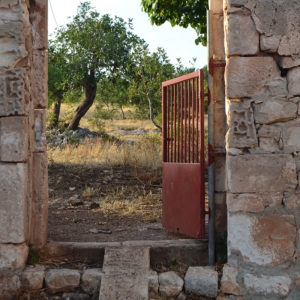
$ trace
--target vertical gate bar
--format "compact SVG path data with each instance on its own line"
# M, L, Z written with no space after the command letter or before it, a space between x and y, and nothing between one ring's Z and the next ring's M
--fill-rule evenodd
M195 94L194 90L195 86L194 84L195 80L193 77L192 82L192 160L193 164L195 162L194 159L194 148L195 146L194 141L195 143L194 137L195 131L194 133L195 126L194 121L195 105Z
M165 123L166 125L166 162L169 162L169 130L169 88L168 86L164 89L166 89L166 108L164 114L166 114L166 119L165 117L166 123Z
M187 160L187 94L188 90L187 89L187 85L188 81L185 81L185 91L184 95L185 109L184 116L185 114L185 134L184 138L185 146L185 159L184 161L186 164Z
M190 120L191 122L190 117L191 113L190 111L191 107L190 98L190 91L191 93L190 85L191 83L189 79L188 84L188 161L190 164L191 160L191 132L190 132L191 130L190 125L191 127Z
M204 129L204 97L205 99L204 90L204 73L203 69L201 70L200 71L200 90L201 88L200 97L200 132L201 136L200 137L200 157L201 179L201 186L200 190L201 194L201 218L202 216L201 228L202 236L204 236L205 232L205 171L204 167L205 161L205 156L204 158L205 153L204 148L205 148Z
M200 99L199 94L199 82L200 78L197 78L196 83L196 162L198 163L200 162L199 153L199 110L200 102L199 104Z
M170 126L171 128L170 143L170 147L171 155L170 153L171 157L170 162L173 162L173 88L172 86L170 87L171 93L171 122Z
M181 156L180 160L181 164L183 161L183 141L184 141L183 139L184 127L184 123L183 116L184 118L183 109L183 84L185 83L181 82L181 111Z
M162 122L163 126L162 137L163 144L162 142L162 147L163 155L162 153L163 158L163 162L165 162L167 161L166 156L167 140L166 127L166 100L167 102L166 95L166 90L163 86L162 89Z
M177 114L178 126L177 131L178 129L177 136L177 162L180 162L180 128L181 124L180 117L180 96L179 89L180 83L178 83L177 86Z
M174 93L174 162L176 162L176 157L177 153L176 144L177 143L176 136L177 125L176 114L176 101L177 103L176 99L177 95L176 94L176 84L173 85Z

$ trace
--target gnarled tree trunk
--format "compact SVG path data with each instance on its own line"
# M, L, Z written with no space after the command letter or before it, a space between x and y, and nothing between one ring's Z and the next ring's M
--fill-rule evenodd
M57 128L59 121L59 119L61 107L62 98L63 98L62 94L58 94L60 95L57 95L57 102L55 103L54 104L53 112L54 116L51 124L51 128Z
M81 118L82 118L93 104L94 102L95 96L96 98L97 84L93 77L92 80L85 85L85 98L83 102L78 106L75 112L75 114L70 123L68 127L69 130L74 130L78 129Z
M153 107L152 102L150 96L147 95L147 98L149 106L149 115L150 119L155 126L161 131L162 131L162 127L158 124L157 123L154 119Z

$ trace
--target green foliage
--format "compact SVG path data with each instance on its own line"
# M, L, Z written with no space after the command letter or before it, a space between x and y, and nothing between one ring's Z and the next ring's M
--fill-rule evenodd
M182 27L186 28L190 26L195 30L197 35L196 44L203 43L201 44L206 45L207 37L207 27L206 12L208 8L208 0L184 0L186 1L178 0L141 0L142 8L150 17L152 24L161 25L168 21L169 21L172 26L178 25Z
M27 264L30 265L35 265L39 262L41 251L40 249L36 249L31 246L29 248L29 252L27 260Z

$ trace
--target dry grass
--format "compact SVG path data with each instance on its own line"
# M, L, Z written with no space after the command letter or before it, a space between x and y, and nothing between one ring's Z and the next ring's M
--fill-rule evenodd
M145 189L143 193L137 193L137 191L133 191L129 196L128 193L128 189L126 190L117 190L104 198L99 199L101 208L97 209L106 214L112 214L122 216L132 216L137 215L141 217L145 220L159 218L161 215L161 194L153 194L152 191L147 192Z
M129 166L147 168L157 170L161 168L161 148L160 135L153 135L142 136L139 141L133 145L126 143L121 144L106 142L99 138L98 140L94 141L86 140L86 142L77 146L73 145L68 145L63 149L57 148L48 150L49 162L69 164L103 164L109 166Z

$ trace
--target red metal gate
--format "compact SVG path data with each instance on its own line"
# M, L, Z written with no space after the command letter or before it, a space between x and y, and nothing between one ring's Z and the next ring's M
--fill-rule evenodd
M203 238L205 233L205 193L204 184L205 180L204 165L205 161L204 154L204 72L202 70L174 79L162 83L163 126L163 226L170 230L186 234L192 237Z

